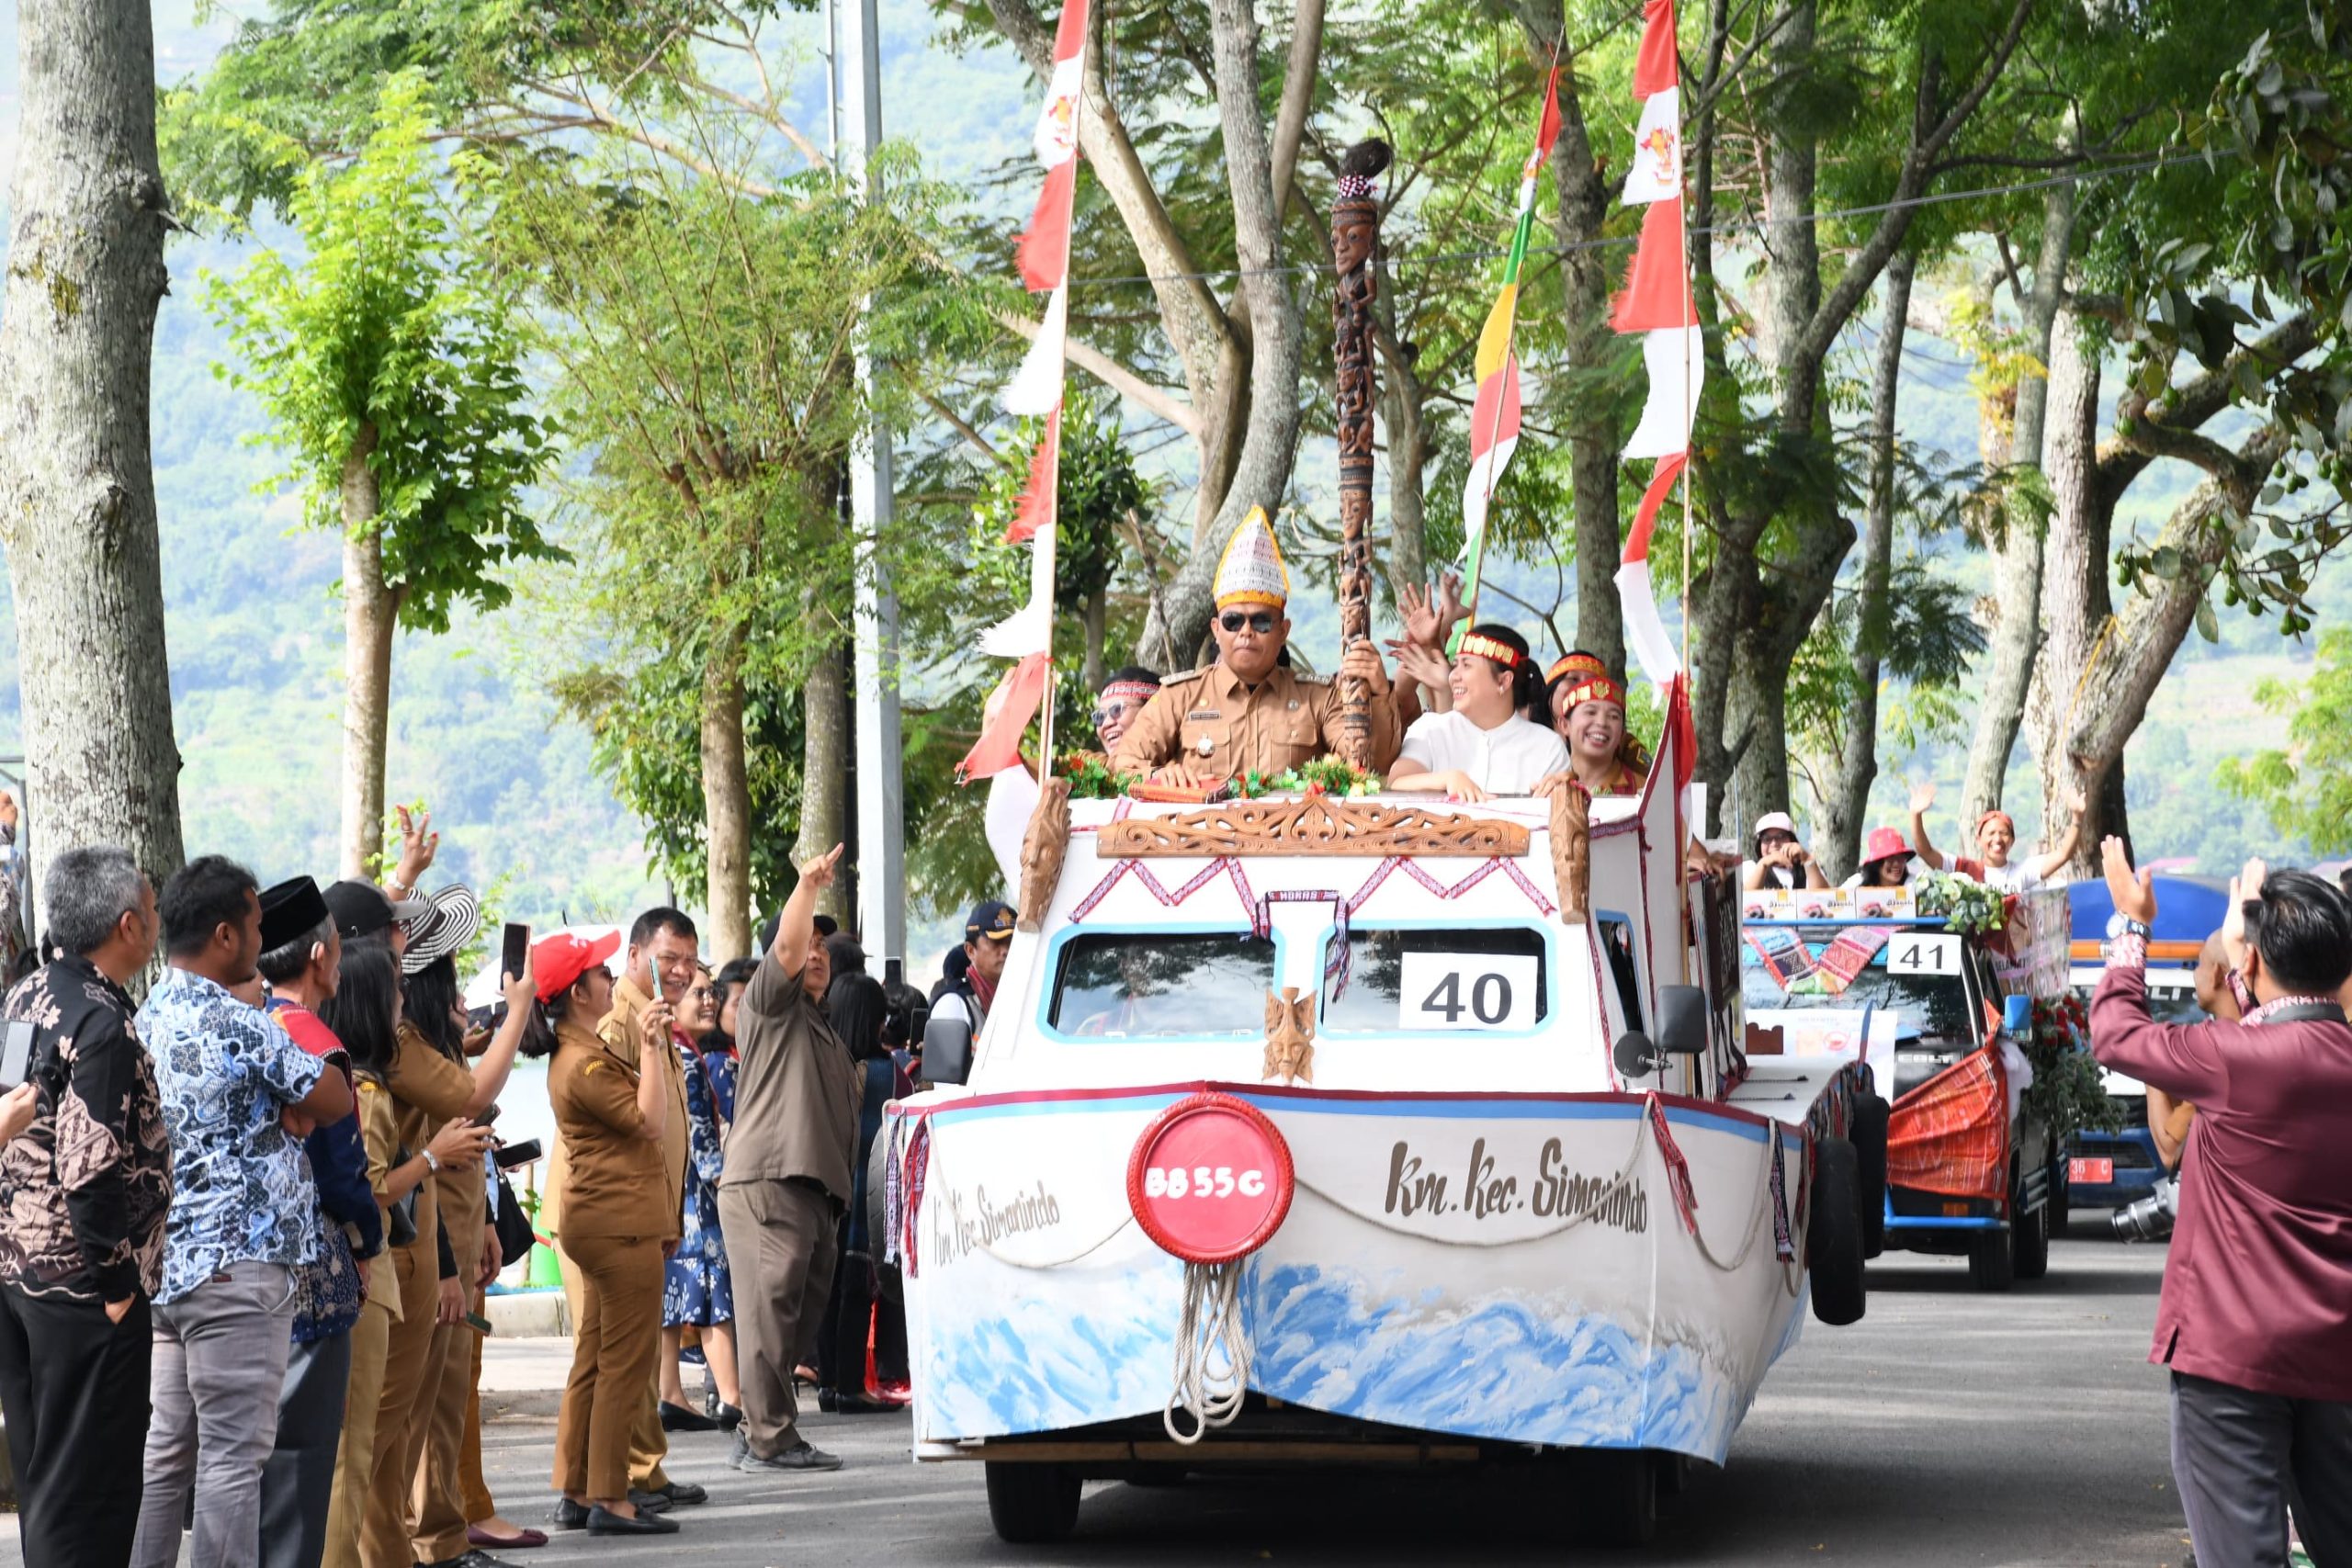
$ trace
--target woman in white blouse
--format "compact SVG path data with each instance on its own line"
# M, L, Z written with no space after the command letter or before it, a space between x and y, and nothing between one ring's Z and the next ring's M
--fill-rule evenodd
M1556 733L1522 716L1528 708L1542 700L1542 678L1523 637L1506 626L1488 622L1465 632L1446 677L1453 710L1425 714L1408 728L1386 787L1398 792L1442 792L1452 799L1474 803L1493 795L1528 795L1538 780L1569 767L1566 747Z

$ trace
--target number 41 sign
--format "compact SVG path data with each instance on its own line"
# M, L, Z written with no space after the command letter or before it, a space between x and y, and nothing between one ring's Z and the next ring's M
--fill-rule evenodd
M1522 1030L1535 1026L1539 960L1532 954L1507 954L1409 952L1400 954L1399 1028L1409 1031Z

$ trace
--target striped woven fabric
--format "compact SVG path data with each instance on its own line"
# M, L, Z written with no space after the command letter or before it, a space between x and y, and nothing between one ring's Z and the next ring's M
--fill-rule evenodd
M1947 1195L1998 1201L2007 1195L2008 1133L2005 1076L1995 1051L1990 1046L1975 1051L1894 1101L1889 1118L1887 1178L1891 1185Z

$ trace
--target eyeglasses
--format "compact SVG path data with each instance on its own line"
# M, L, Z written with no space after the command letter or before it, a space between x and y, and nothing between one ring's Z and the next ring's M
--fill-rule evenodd
M691 988L685 993L687 997L707 1002L716 994L711 987L696 987Z
M1093 708L1090 716L1091 723L1098 728L1128 711L1132 705L1125 703L1111 703Z
M1238 610L1224 612L1219 620L1219 626L1228 634L1239 633L1246 624L1250 629L1260 636L1270 635L1275 627L1276 618L1270 611L1261 611L1246 614Z

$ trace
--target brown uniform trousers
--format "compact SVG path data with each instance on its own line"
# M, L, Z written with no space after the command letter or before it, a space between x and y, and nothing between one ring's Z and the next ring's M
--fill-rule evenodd
M423 1427L420 1462L414 1476L413 1544L414 1561L427 1564L450 1561L468 1551L467 1525L460 1477L460 1452L480 1335L463 1321L451 1325L435 1324L426 1355L424 1372L429 1404L422 1393L412 1418ZM485 1173L479 1162L467 1162L467 1168L448 1168L435 1176L440 1220L447 1234L469 1311L480 1311L481 1292L475 1284L479 1272L485 1205Z
M359 1542L368 1489L373 1476L376 1434L390 1335L401 1307L402 1283L395 1251L389 1249L370 1264L368 1296L350 1337L351 1359L344 1423L330 1497L326 1542L321 1568L360 1568ZM356 1080L371 1184L379 1201L399 1145L399 1107L389 1089L373 1077L363 1074Z
M604 1502L624 1498L631 1484L632 1438L654 1376L664 1275L662 1243L677 1235L681 1208L662 1181L666 1143L644 1140L637 1105L638 1063L610 1051L597 1036L567 1020L558 1026L558 1045L548 1074L548 1095L567 1156L562 1241L578 1290L573 1362L559 1419L554 1483L560 1492ZM673 1051L656 1058L675 1064Z

